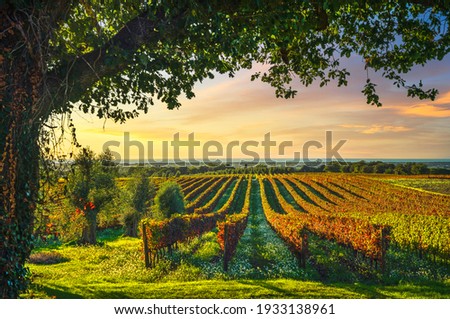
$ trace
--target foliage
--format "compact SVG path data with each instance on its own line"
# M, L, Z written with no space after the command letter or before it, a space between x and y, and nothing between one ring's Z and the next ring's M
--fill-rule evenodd
M356 221L362 225L369 223L385 225L391 227L390 239L392 244L408 251L416 251L423 255L427 254L434 258L438 257L448 261L449 252L447 248L450 240L448 225L448 210L449 200L448 196L421 192L393 186L383 182L358 176L344 175L336 176L332 174L325 178L318 175L313 175L294 178L290 176L278 178L300 204L305 207L309 214L314 214L318 217L317 226L322 223L321 219L326 219L334 216L345 219L351 218L355 221L349 221L349 226ZM305 194L315 205L306 204L305 199L294 195L297 191ZM372 226L365 226L358 232L363 236Z
M218 178L211 178L200 186L195 189L189 194L185 197L193 199L193 200L189 202L186 206L186 213L193 213L196 208L200 208L202 203L209 197L210 192L214 193L219 189L221 183L225 180L230 180L231 178L222 177ZM209 192L206 192L207 188Z
M145 174L141 174L141 175L137 177L137 181L134 187L133 185L134 191L132 197L132 201L133 207L136 211L144 215L148 209L152 204L154 198L156 194L155 185L149 179Z
M129 190L131 193L131 209L129 212L125 213L123 219L126 230L126 235L133 237L138 237L138 227L140 220L144 217L148 210L152 205L156 193L155 186L149 179L145 173L140 173L142 174L136 176L134 183L129 183Z
M244 232L247 225L248 217L248 212L246 213L236 214L228 216L224 223L218 223L218 232L217 236L220 247L223 253L224 263L224 270L227 271L228 269L228 263L232 258L235 253L238 243Z
M222 197L230 184L236 179L232 177L226 180L215 193L213 197L204 205L200 207L194 209L194 213L199 214L208 213L206 212L211 212Z
M185 241L199 236L204 233L213 229L216 225L217 221L223 219L226 215L217 213L208 213L210 214L175 216L171 217L171 218L159 221L152 219L143 220L144 252L147 267L154 267L154 266L160 255L164 253L163 249L168 247L170 252L174 244L185 242Z
M343 162L333 161L327 164L324 168L325 173L326 172L359 173L391 174L404 175L414 175L429 174L433 169L429 168L426 164L422 163L409 162L405 163L388 163L380 161L374 161L368 162L363 160L356 162ZM442 169L442 173L450 173L447 169ZM314 168L311 168L311 171L314 171Z
M115 160L114 162L115 159L112 153L109 148L106 148L98 157L98 159L103 170L105 171L109 171L115 173L116 173L117 170L116 167L117 166Z
M246 188L244 204L241 212L236 214L227 215L227 216L224 222L218 222L217 225L218 231L217 236L220 247L223 252L224 264L224 270L227 271L228 269L228 264L234 255L238 244L240 239L243 235L246 228L248 219L250 202L251 188L251 178L247 182L247 188Z
M81 243L96 244L96 239L97 217L98 213L110 203L117 191L114 179L110 172L106 172L101 169L100 160L96 158L94 152L84 147L76 156L72 173L68 179L68 190L70 194L71 203L75 208L75 217L84 216L85 222L82 232Z
M185 207L184 196L181 187L175 182L169 182L171 181L161 184L156 194L155 199L155 206L158 213L165 218L169 218L175 214L181 214L185 212Z
M187 241L199 236L205 232L209 231L215 227L217 222L224 219L229 210L234 199L239 185L240 180L235 185L229 198L223 207L216 212L207 213L203 211L199 214L196 213L183 216L175 216L171 218L160 221L149 219L143 221L144 250L144 254L149 256L148 265L153 267L158 257L158 252L166 248L172 249L172 245ZM213 179L207 178L206 181L202 179L202 181L193 192L200 188L203 192L201 199L208 193L203 185L206 183L213 185L218 185L224 178ZM225 187L221 187L222 192L230 184L233 178L231 177L224 183ZM218 202L216 195L205 205L211 205L211 202ZM198 197L190 207L195 207L199 201Z
M64 24L53 30L54 36L50 46L49 63L55 66L52 73L62 76L66 61L73 61L76 70L71 70L69 79L74 88L72 100L81 100L80 109L103 117L123 121L146 111L155 99L163 100L170 108L180 107L178 96L183 93L189 98L194 96L193 89L195 82L214 77L213 72L232 74L240 68L250 68L253 62L270 64L268 71L255 74L252 79L258 78L274 87L278 97L292 98L297 92L289 86L296 76L305 87L316 81L323 86L334 80L338 86L346 85L350 72L341 66L341 61L354 54L363 57L367 70L377 71L396 86L405 89L410 97L434 98L437 92L433 89L427 90L420 81L414 84L409 83L401 76L417 64L423 64L432 59L442 59L448 52L447 4L422 1L405 1L393 3L389 1L352 2L346 1L333 2L327 1L306 2L302 1L244 1L228 4L217 1L205 3L198 1L168 1L143 3L139 1L113 2L106 5L100 1L91 0L72 4ZM370 104L381 105L375 85L368 75L362 90ZM88 81L77 84L72 80L84 71L97 75L102 80ZM127 111L117 107L117 103L135 103L136 109ZM142 30L134 30L138 21ZM95 56L97 64L90 63ZM87 68L87 63L91 64L92 71Z

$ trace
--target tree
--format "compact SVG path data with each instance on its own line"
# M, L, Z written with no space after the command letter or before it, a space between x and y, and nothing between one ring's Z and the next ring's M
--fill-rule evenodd
M114 158L112 153L109 148L106 148L99 156L99 160L103 171L108 172L114 173L115 174L117 173L116 164L114 161Z
M411 167L411 174L415 175L428 174L430 171L426 164L422 163L413 163Z
M338 162L336 161L332 161L332 162L326 165L324 171L327 172L340 172L341 170L342 165Z
M374 166L372 166L368 164L365 164L367 165L361 167L360 170L360 172L368 174L366 173L374 173Z
M159 215L163 218L170 218L174 214L181 214L185 212L184 195L180 186L180 185L175 182L168 181L162 184L159 189L156 195L155 200L155 207Z
M394 169L394 173L398 175L406 175L407 173L405 169L405 165L400 163L401 164L397 164Z
M75 156L73 172L69 178L69 190L72 203L77 209L83 213L86 219L86 223L83 229L80 242L84 244L96 244L97 216L101 208L105 206L114 197L116 188L114 179L111 174L102 170L101 165L100 158L95 158L94 152L87 148L83 148L80 153Z
M132 207L132 211L125 214L124 218L124 222L126 230L126 235L132 237L138 237L138 226L139 222L153 203L156 191L155 190L155 185L149 179L145 172L141 173L135 177L135 182L130 184L131 197Z
M3 298L17 297L20 290L26 287L25 261L31 250L31 233L39 181L38 168L39 136L60 119L66 119L74 109L94 113L99 117L121 122L146 112L156 99L166 103L169 108L179 108L178 97L183 93L189 98L194 97L193 88L195 83L214 76L213 72L233 74L241 68L250 68L253 62L270 64L268 71L254 74L252 80L259 78L274 87L277 97L295 97L296 91L289 86L294 77L306 86L317 80L323 86L334 80L338 86L346 85L349 72L340 66L340 60L353 54L361 56L367 68L377 71L413 97L434 99L437 93L434 89L425 89L421 83L409 83L401 76L417 64L423 64L432 59L441 59L448 53L450 9L447 1L410 0L390 1L337 1L319 0L311 1L289 0L236 1L166 0L156 1L134 0L85 0L81 1L5 0L0 3L0 152L1 158L0 253L2 276L0 283L0 294ZM375 83L368 77L363 89L368 103L380 105ZM135 104L134 110L121 108L122 104ZM69 120L71 132L76 130Z

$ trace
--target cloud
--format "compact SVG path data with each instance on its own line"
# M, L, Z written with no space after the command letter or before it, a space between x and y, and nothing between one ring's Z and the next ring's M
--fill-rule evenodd
M368 127L366 125L362 125L348 124L343 124L341 125L340 126L340 127L347 128L364 128Z
M371 134L387 132L395 132L393 133L409 131L412 129L404 126L393 126L387 125L389 126L376 125L372 125L372 126L362 131L363 134Z
M353 128L357 131L364 134L372 134L381 133L392 132L394 133L410 131L413 129L408 127L403 126L385 125L376 124L370 125L361 125L347 124L343 124L339 126L345 128Z
M404 107L400 110L400 114L407 116L418 117L443 118L450 117L450 91L440 95L436 101L428 103L423 103L414 105L408 108L404 108Z
M450 109L445 108L427 104L422 104L414 106L413 107L402 110L402 114L407 116L426 117L441 118L450 117Z
M436 100L436 104L441 105L446 105L447 103L447 106L450 105L450 91L447 92L443 94L439 95L438 99Z

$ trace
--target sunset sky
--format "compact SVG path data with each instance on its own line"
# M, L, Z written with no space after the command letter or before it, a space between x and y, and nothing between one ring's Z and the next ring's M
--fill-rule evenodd
M338 151L343 158L408 158L419 159L450 158L450 56L439 62L432 62L424 67L417 67L405 78L416 82L421 78L426 88L436 87L441 92L435 101L423 101L406 97L406 92L398 89L372 71L368 76L375 81L384 107L378 108L367 104L361 92L367 76L361 57L352 57L345 63L351 74L347 87L339 88L332 82L326 87L320 88L315 84L306 88L298 85L299 92L296 98L287 100L276 98L272 87L258 81L250 82L250 76L257 69L264 70L265 66L258 65L252 70L243 70L233 78L221 75L197 85L195 90L196 98L191 100L181 99L182 107L178 110L168 110L161 102L150 108L149 113L122 125L97 119L92 115L79 114L74 115L79 142L83 145L88 145L98 153L107 141L120 141L120 147L112 146L111 150L124 156L124 133L129 132L131 140L140 141L144 146L144 159L149 151L153 158L162 158L162 141L169 141L169 158L174 157L170 142L174 140L174 134L179 133L180 140L188 140L188 134L193 133L201 145L195 148L195 159L201 159L203 146L209 140L219 141L225 151L230 142L238 141L240 146L246 141L257 141L259 146L251 146L247 149L258 153L264 158L264 149L261 144L265 134L270 132L272 140L278 145L271 148L271 158L292 158L295 151L302 151L302 145L308 141L315 140L323 144L323 148L310 148L310 157L325 158L325 131L333 131L333 146L340 140L348 140ZM285 154L281 156L278 146L282 141L292 141L293 147L285 147ZM239 147L234 147L231 155L236 158L246 158ZM136 159L140 156L137 147L130 147L130 158ZM187 148L182 146L180 157L187 157ZM153 141L153 149L148 148L147 141ZM215 151L216 147L210 147L210 152Z

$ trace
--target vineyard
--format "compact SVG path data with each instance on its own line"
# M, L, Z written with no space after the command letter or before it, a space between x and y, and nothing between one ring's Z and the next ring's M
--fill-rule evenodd
M158 192L167 181L177 183L184 200L184 212L165 216L148 216L139 222L139 238L125 236L121 216L131 208L119 197L102 211L98 220L99 245L80 245L65 235L60 211L66 211L70 225L81 224L83 213L75 212L56 188L49 222L45 223L47 241L34 251L28 264L37 287L33 294L43 294L48 297L121 298L292 298L450 298L450 195L412 187L417 185L438 186L438 190L445 190L450 180L444 176L406 177L331 173L292 173L288 174L208 174L149 178ZM134 177L116 178L118 187L124 195ZM63 182L56 187L63 188Z
M441 194L413 190L396 186L389 183L362 175L338 174L281 174L277 175L237 175L182 177L177 180L185 193L186 214L163 220L145 219L142 224L144 253L146 266L152 268L162 259L169 258L179 245L185 244L217 228L217 236L212 240L218 242L225 273L237 257L233 258L240 246L241 237L245 235L249 216L256 214L263 214L265 221L294 256L299 269L316 268L320 271L320 262L317 253L317 247L324 247L331 260L334 251L344 251L345 258L338 257L350 269L363 269L372 274L387 274L400 266L397 256L416 256L421 260L427 260L448 270L450 259L450 196ZM261 207L260 211L253 208L257 205Z

